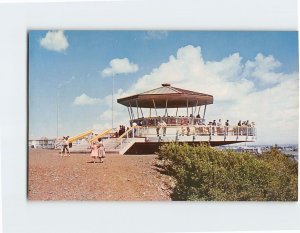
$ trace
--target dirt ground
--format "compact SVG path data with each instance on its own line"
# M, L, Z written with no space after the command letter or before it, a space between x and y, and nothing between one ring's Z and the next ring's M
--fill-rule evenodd
M141 201L150 200L155 201L170 200L170 192L168 188L170 181L169 177L160 173L155 166L156 155L145 156L133 155L122 155L108 154L105 159L104 163L88 163L91 159L89 154L71 154L71 157L60 157L58 151L54 150L30 149L28 157L28 200L124 200Z

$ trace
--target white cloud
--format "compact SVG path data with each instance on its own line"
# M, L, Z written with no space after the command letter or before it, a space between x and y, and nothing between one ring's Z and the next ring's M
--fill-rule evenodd
M260 53L251 61L243 61L239 54L237 53L225 57L219 61L204 61L201 52L201 48L189 45L178 49L176 56L170 56L168 61L162 64L157 68L153 69L150 74L145 75L138 79L129 89L125 90L119 89L117 93L115 94L116 98L122 97L159 87L163 83L171 83L173 86L213 95L215 103L207 107L207 113L206 117L208 121L221 118L224 121L229 119L232 125L236 124L238 120L246 120L255 121L258 128L258 143L287 143L291 142L296 143L298 140L298 92L299 88L298 81L298 73L281 73L276 71L282 64L272 56L266 56ZM115 103L115 115L118 121L127 123L129 118L125 107ZM106 96L105 101L110 110L111 100L111 96ZM109 120L109 112L107 112L106 119L103 114L102 120Z
M260 53L256 56L254 61L247 61L245 65L244 74L244 76L258 80L260 83L260 85L276 84L282 81L284 75L280 73L274 71L282 65L279 61L275 60L273 56L264 56L264 55Z
M117 58L110 61L110 67L105 68L102 72L102 76L105 77L112 76L118 74L134 73L134 72L138 71L139 68L138 65L131 62L130 62L128 58L125 58L121 59Z
M149 40L154 39L164 39L168 36L168 32L166 31L157 31L153 30L151 31L147 31L146 34L145 38Z
M81 94L82 95L76 97L73 103L75 105L92 105L103 102L103 100L101 99L96 98L92 98L87 95L85 93Z
M45 36L40 40L40 44L43 48L54 51L61 52L62 52L68 48L69 44L67 39L65 35L64 36L64 31L60 30L56 30L52 31L48 31Z

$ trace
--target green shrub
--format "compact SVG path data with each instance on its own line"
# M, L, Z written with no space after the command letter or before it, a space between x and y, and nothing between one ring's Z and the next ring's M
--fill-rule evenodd
M175 181L175 187L173 188L171 196L173 200L224 201L297 201L298 192L297 188L298 180L298 163L286 157L282 153L275 149L265 153L257 157L251 154L231 151L221 151L211 147L203 145L197 146L191 146L187 144L170 143L161 146L158 156L160 163L167 174L173 177Z

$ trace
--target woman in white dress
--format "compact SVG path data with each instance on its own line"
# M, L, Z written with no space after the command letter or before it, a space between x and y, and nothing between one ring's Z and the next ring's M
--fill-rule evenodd
M97 146L96 142L92 142L90 149L91 147L91 156L92 160L91 162L95 163L96 161L97 156L98 158L98 144Z
M105 150L104 145L101 139L102 138L98 138L98 146L97 144L98 148L98 158L100 159L100 163L103 163L103 159L105 158Z

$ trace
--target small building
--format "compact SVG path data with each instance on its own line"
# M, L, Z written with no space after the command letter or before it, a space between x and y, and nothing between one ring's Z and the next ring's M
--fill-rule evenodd
M42 149L55 149L56 139L49 139L45 137L43 137L39 139L30 139L28 143L29 148Z

